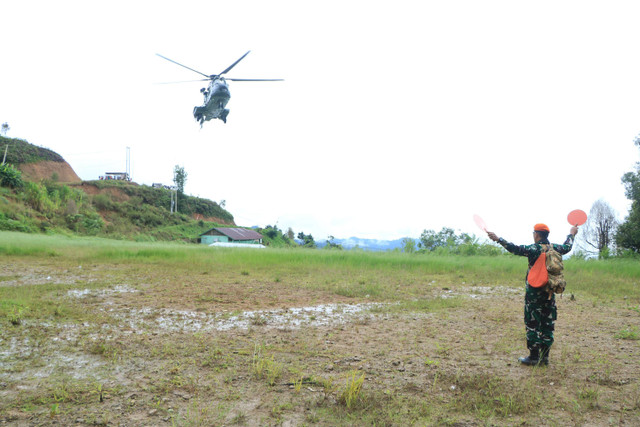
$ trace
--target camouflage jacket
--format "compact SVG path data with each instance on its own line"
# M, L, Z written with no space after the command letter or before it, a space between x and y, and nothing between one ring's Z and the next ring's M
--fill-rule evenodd
M504 247L510 253L521 256L526 256L528 259L528 264L527 277L529 270L534 264L542 252L542 248L541 243L546 244L550 243L546 241L529 245L516 245L500 237L497 243L498 243ZM574 235L569 234L566 240L562 245L556 244L552 244L554 250L563 255L571 251L574 241ZM527 291L537 292L542 292L542 288L537 289L530 287L527 281Z
M529 267L532 267L542 252L542 248L541 243L546 244L550 243L546 241L540 243L536 243L529 245L516 245L507 241L501 237L497 242L501 245L509 252L516 255L528 257ZM556 244L552 244L555 251L563 255L571 251L574 241L574 235L569 234L566 240L562 245Z

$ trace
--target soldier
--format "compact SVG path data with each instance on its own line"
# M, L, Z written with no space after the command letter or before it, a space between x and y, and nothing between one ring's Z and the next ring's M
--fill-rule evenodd
M549 351L554 341L553 334L555 321L557 317L557 311L554 295L549 295L544 288L533 288L525 278L526 288L524 310L524 319L526 330L527 346L530 352L529 356L518 358L523 365L549 365ZM528 257L528 267L527 274L543 251L542 244L550 245L548 238L550 230L545 224L535 224L533 234L534 245L516 245L500 238L494 232L487 232L490 239L500 244L509 252L516 255ZM553 244L553 248L560 254L567 254L572 248L578 228L574 226L563 245Z

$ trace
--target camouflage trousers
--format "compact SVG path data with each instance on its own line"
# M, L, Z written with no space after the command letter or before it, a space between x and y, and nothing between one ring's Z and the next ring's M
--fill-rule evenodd
M529 350L538 350L545 347L548 348L553 344L554 338L553 334L557 315L557 310L555 302L555 295L550 298L546 292L527 286L527 291L525 296L524 315L524 319L526 330L526 334L527 346Z

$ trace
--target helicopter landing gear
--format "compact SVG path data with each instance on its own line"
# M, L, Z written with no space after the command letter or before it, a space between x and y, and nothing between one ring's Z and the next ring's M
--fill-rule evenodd
M221 114L220 117L221 120L225 123L226 123L227 114L228 115L230 110L228 109L224 109Z
M200 124L201 128L205 120L205 116L202 112L202 107L201 107L195 106L193 112L194 117L196 120L196 121Z

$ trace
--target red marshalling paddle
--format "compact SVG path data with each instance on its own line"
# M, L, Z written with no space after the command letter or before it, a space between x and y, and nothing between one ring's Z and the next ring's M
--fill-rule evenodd
M576 226L576 227L584 224L587 220L587 215L584 211L577 209L578 210L574 210L569 213L567 219L570 224Z
M475 214L474 214L473 218L477 226L484 231L487 232L487 228L486 224L483 219L479 216Z

